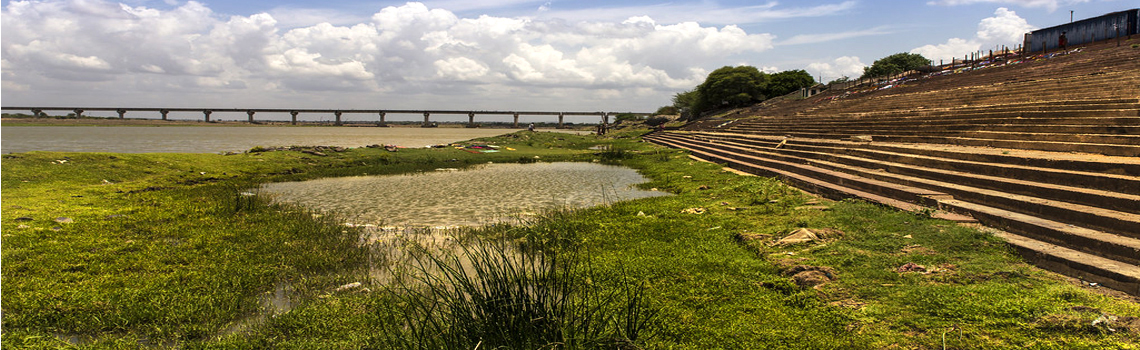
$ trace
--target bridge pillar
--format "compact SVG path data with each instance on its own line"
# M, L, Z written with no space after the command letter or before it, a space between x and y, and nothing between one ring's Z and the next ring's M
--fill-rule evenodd
M249 123L254 123L254 117L255 111L251 110L247 110L248 120Z
M164 109L165 110L160 110L162 120L167 120L169 111ZM119 117L122 118L122 116Z
M559 111L558 118L558 128L560 129L564 128L564 113L560 112Z
M380 122L381 125L386 125L386 112L379 112Z
M297 123L297 115L300 113L297 111L292 111L290 112L291 116L291 125L296 125Z
M339 126L343 125L341 119L342 113L341 111L335 111L334 113L335 117L335 121L334 125Z
M514 120L513 127L515 128L519 128L519 113L515 113L513 114Z
M430 122L429 118L430 114L429 112L423 112L424 120L422 127L430 127Z
M31 110L33 117L33 118L37 118L46 117L43 115L43 111L39 109L33 109Z
M475 114L474 112L469 112L468 116L469 118L469 122L468 127L470 128L474 128L475 126L474 120Z
M126 110L122 109L121 109L116 110L116 111L120 119L124 119L125 117Z
M210 110L205 110L203 111L204 117L204 121L208 123L209 121L210 123L210 116L212 113L212 111Z
M82 113L85 112L81 109L76 109L73 111L77 119L78 118L82 118Z

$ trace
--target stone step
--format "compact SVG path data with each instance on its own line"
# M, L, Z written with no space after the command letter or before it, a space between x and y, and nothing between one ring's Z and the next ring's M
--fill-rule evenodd
M1112 123L1108 125L1135 125L1130 123L1140 116L1140 109L1128 109L1094 110L1053 111L970 112L952 113L933 115L910 111L902 111L898 113L875 115L848 115L838 116L834 115L820 116L800 115L788 117L753 118L742 120L742 125L775 126L786 126L807 123L818 125L888 125L912 123L939 124L979 123L981 124L1022 123L1017 121L1031 121L1042 124L1073 124Z
M981 177L959 172L952 172L848 156L837 156L815 152L780 149L762 149L730 143L711 143L694 140L688 144L692 147L703 147L707 151L717 148L725 153L742 154L782 162L805 165L849 174L864 178L888 182L950 195L956 198L995 207L1028 213L1033 215L1087 227L1092 227L1119 234L1140 236L1140 214L1133 213L1045 198L965 185L952 181L966 179L976 183L983 183L988 187L1003 189L1007 187L1018 186L1025 188L1074 193L1080 196L1099 196L1101 200L1110 203L1126 202L1137 203L1137 196L1102 194L1073 187L1034 183L1026 181L1009 181L995 177ZM920 203L922 199L895 197ZM864 189L873 192L881 187ZM877 192L884 195L894 196L886 192Z
M1091 127L1104 127L1112 133L1120 133L1110 128L1130 128L1134 129L1140 125L1140 116L1090 117L1057 116L1049 117L996 117L992 118L962 115L954 116L919 118L888 118L854 117L843 119L800 118L795 117L785 118L760 118L741 120L738 126L747 127L751 126L758 127L787 127L810 126L824 127L895 126L917 125L926 126L959 126L963 127L1000 125L1005 126L1054 126Z
M726 163L732 168L754 174L774 176L804 190L833 199L860 198L872 202L894 207L911 212L925 212L929 207L866 191L848 185L855 182L849 181L846 185L831 181L822 180L779 168L763 166L741 161L718 153L705 151L699 148L688 148L691 144L669 138L648 136L646 140L653 143L665 146L686 149L699 158L708 161L719 163ZM861 179L871 184L862 187L872 187L880 186L893 187L895 191L900 192L911 190L916 192L905 194L906 197L920 198L929 204L934 205L938 204L932 198L946 197L947 195L870 180ZM936 212L933 217L958 222L977 222L971 217L949 212ZM842 173L828 171L819 169L824 173L855 180L862 180Z
M1052 132L1026 132L979 130L956 130L946 127L919 125L904 126L860 127L819 127L808 125L797 127L753 126L738 126L728 129L732 131L746 133L785 134L812 137L809 135L826 135L846 137L858 135L924 136L958 137L984 139L1030 141L1080 143L1125 145L1140 146L1140 134L1088 134L1068 132L1068 130L1056 130Z
M1067 224L1020 213L987 206L958 199L940 200L938 209L952 211L973 217L983 224L1014 232L1026 237L1064 246L1071 249L1104 257L1134 265L1140 264L1140 239L1133 238Z
M1078 152L1118 156L1136 157L1140 156L1140 144L1133 143L1115 144L1107 144L1082 142L1076 137L1071 141L1050 141L1003 139L976 137L968 137L953 135L925 134L899 135L893 132L852 132L824 131L806 132L776 129L748 128L729 128L726 132L748 133L766 135L826 139L846 139L859 136L869 136L878 141L908 143L943 144L968 146L1034 150L1060 152ZM1019 137L1014 133L990 135L996 136Z
M1102 135L1140 135L1140 117L1128 118L1135 124L1125 125L1115 125L1107 124L1099 120L1092 120L1089 125L1016 123L1010 124L985 124L974 121L963 121L959 123L924 123L920 124L895 122L889 123L867 123L863 124L849 123L841 124L837 123L822 125L806 121L798 126L788 125L740 126L735 130L786 130L809 131L833 130L838 128L858 132L865 129L902 128L899 130L910 130L935 128L949 132L979 131L1000 132L1045 133L1097 134Z
M1015 113L1022 112L1035 113L1094 110L1134 110L1138 109L1138 103L1134 101L1127 102L1119 100L1110 101L1092 101L1096 103L1077 103L1089 101L1058 101L1022 103L1018 104L1011 103L988 105L974 105L964 106L960 105L935 107L925 103L917 108L895 109L880 109L855 113L833 114L837 118L872 116L889 116L904 113L925 116L949 116L965 114L986 113Z
M1092 282L1136 296L1140 295L1140 268L1135 265L1122 262L1048 243L1011 233L999 232L998 236L1017 249L1020 254L1031 263L1042 268L1080 279L1087 282Z
M842 172L825 169L810 165L784 161L728 151L699 142L668 135L662 135L652 141L662 142L671 146L687 149L691 151L699 151L703 154L732 163L745 163L752 167L762 167L772 170L777 170L781 173L790 173L841 186L921 205L932 207L937 204L929 198L946 196L946 194L888 182L864 178Z
M1110 98L1127 99L1136 97L1136 85L1140 85L1140 79L1133 79L1128 83L1133 87L1119 86L1115 83L1108 84L1094 81L1072 81L1069 86L1060 86L1049 88L1041 88L1038 82L1027 82L1018 87L1008 85L994 86L959 86L944 90L901 92L876 94L867 93L820 102L816 107L819 114L868 113L872 111L892 111L907 110L911 111L927 108L935 109L950 108L972 108L1005 104L1034 103L1071 100L1075 91L1103 90L1097 94L1098 98Z
M1134 176L1092 172L1082 166L1101 165L1106 169L1123 164L1087 161L1054 163L1069 166L1070 169L963 160L924 155L863 148L860 143L829 143L825 140L807 140L794 139L785 141L779 152L800 154L805 157L839 161L839 157L867 168L882 169L897 173L950 179L954 182L994 189L1001 189L1020 194L1039 194L1049 198L1129 212L1140 213L1140 177ZM692 134L716 142L727 142L759 149L771 149L776 143L767 140L758 142L753 139L724 134L718 135ZM1129 168L1133 172L1140 172L1140 160L1128 159L1133 162ZM1021 157L989 157L996 160L1026 159Z
M1085 187L1139 194L1140 189L1133 182L1121 183L1121 177L1111 176L1106 180L1104 175L1140 176L1140 158L1051 152L1015 149L927 144L847 141L843 140L794 138L793 147L809 146L831 147L848 152L884 152L885 156L868 156L874 158L977 173L985 175L1012 177L1035 181L1079 185ZM782 141L785 137L697 131L689 131L694 134L735 139L750 143L757 143L758 147L771 147ZM1024 171L1017 167L1028 167L1030 171ZM1041 177L1034 177L1033 173L1042 173ZM867 153L849 153L854 154L867 156Z
M903 136L881 135L874 138L888 142L919 143L944 144L983 147L1048 151L1059 152L1077 152L1108 155L1113 156L1140 157L1140 145L1099 144L1089 143L1042 141L989 139L948 136Z

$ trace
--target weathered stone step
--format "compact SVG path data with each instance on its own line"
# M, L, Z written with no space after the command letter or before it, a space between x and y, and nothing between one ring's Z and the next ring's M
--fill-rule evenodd
M1005 149L937 144L893 143L885 142L861 142L827 139L790 138L791 147L813 146L832 147L848 154L868 156L874 158L977 173L987 175L1019 178L1032 181L1066 184L1136 194L1140 194L1140 185L1125 177L1114 176L1104 179L1105 175L1140 176L1140 158L1067 153L1018 149ZM698 131L690 131L691 134L740 140L746 143L754 143L759 147L772 147L786 137ZM871 155L865 152L883 152L884 156ZM949 166L936 166L944 162ZM1122 184L1121 178L1129 182ZM1038 172L1042 176L1034 176Z
M1113 134L1085 134L1066 132L1066 130L1056 130L1056 132L1038 132L1040 133L978 130L954 130L949 128L916 124L911 126L857 127L836 128L832 127L815 127L807 124L801 127L743 126L734 127L729 129L737 132L800 135L804 136L815 135L827 135L847 137L858 135L924 136L962 137L967 138L1053 142L1107 144L1127 145L1140 146L1140 134L1129 135Z
M837 118L856 117L867 117L907 115L926 117L946 117L962 115L983 115L987 114L998 115L1016 115L1020 113L1035 114L1054 114L1068 112L1097 111L1119 111L1127 114L1128 110L1135 111L1138 107L1138 103L1111 103L1056 105L1041 104L1023 105L997 105L975 106L937 106L924 105L917 108L895 109L881 109L863 112L838 114L830 115Z
M701 152L731 163L745 163L752 167L761 167L812 178L816 180L904 201L933 207L937 204L930 198L943 197L947 194L883 181L864 178L838 171L823 169L815 166L792 162L783 161L728 151L720 148L670 135L663 135L653 139L675 147Z
M1090 282L1095 282L1107 287L1133 295L1140 295L1140 267L1091 254L1036 240L1023 236L1010 233L1000 232L998 236L1017 249L1025 259L1039 267Z
M891 142L912 143L943 144L969 146L1035 150L1061 152L1078 152L1100 154L1114 156L1122 156L1135 157L1140 156L1140 145L1134 143L1120 144L1107 144L1072 141L1044 141L1032 140L1000 139L951 135L925 134L900 135L890 132L878 132L824 131L806 132L787 130L755 128L750 129L740 128L728 128L728 132L746 133L809 138L830 139L845 139L858 136L870 136L876 140Z
M937 136L913 136L875 135L876 139L889 142L920 143L943 144L986 147L1035 150L1061 152L1078 152L1099 154L1115 156L1140 157L1140 146L1134 145L1101 144L1069 142L1036 141L1018 140L1008 140L977 138Z
M964 185L939 179L908 175L864 167L867 165L908 169L913 173L921 173L925 170L927 176L938 173L931 169L922 169L897 163L891 164L844 156L831 156L815 152L762 149L743 147L731 143L701 144L697 141L689 143L690 147L701 147L705 150L717 153L711 148L716 147L725 155L731 157L727 153L748 155L769 160L804 165L846 173L867 179L872 179L951 195L957 198L1009 210L1018 211L1073 224L1105 230L1115 233L1140 236L1140 215L1132 213L1026 195ZM885 195L921 203L920 199L899 197L887 192L877 192ZM1088 197L1093 193L1069 187L1070 191L1083 192ZM874 192L882 187L864 189ZM971 180L983 181L977 176ZM1048 187L1041 184L1033 184L1039 187ZM1034 186L1023 182L1022 186ZM800 172L808 177L814 175ZM990 185L1000 188L1002 184ZM947 176L945 172L936 175ZM1125 201L1129 198L1118 198Z
M940 201L938 209L956 212L974 217L983 224L1014 232L1027 237L1067 247L1076 250L1136 265L1140 263L1140 239L1133 238L1058 222L1020 213L987 206L958 199L946 199Z
M737 125L741 127L820 127L837 128L860 127L886 127L905 126L940 127L966 129L976 128L1038 128L1045 130L1052 128L1073 128L1073 132L1119 134L1140 134L1140 116L1130 116L1128 117L1067 117L993 118L953 117L933 119L880 120L876 119L819 120L806 118L800 119L785 118L757 119L742 121Z
M863 149L814 145L798 140L792 140L779 149L771 152L791 153L801 157L825 160L873 169L882 169L892 173L915 176L1026 195L1034 195L1044 198L1140 214L1140 177L1093 173L1078 171L973 162ZM722 142L760 149L771 149L771 142L758 143L745 139L735 139L726 135L706 137L712 142ZM1084 186L1071 186L1067 184L1080 184Z
M940 90L886 93L875 96L856 96L824 102L818 107L827 114L846 113L867 113L874 111L914 110L925 108L957 108L984 105L988 106L1011 103L1021 103L1029 101L1062 101L1072 99L1074 91L1102 90L1096 95L1101 98L1135 98L1135 86L1140 83L1140 79L1132 79L1127 83L1133 86L1120 86L1116 83L1106 83L1094 81L1071 81L1069 85L1046 88L1040 87L1037 82L1026 83L1015 86L1008 85L955 87L944 90ZM895 89L884 90L888 92Z
M1053 116L1032 116L998 115L994 116L962 115L939 117L921 117L909 116L887 117L852 117L839 119L833 118L789 117L768 117L744 119L737 123L738 127L820 127L833 128L920 126L926 127L959 126L963 127L993 125L1038 125L1053 126L1070 125L1082 127L1136 127L1140 119L1140 110L1132 110L1129 115L1105 116L1076 116L1059 113Z
M855 119L882 118L902 118L909 117L925 119L935 119L972 117L974 119L984 119L988 116L999 117L1036 117L1067 116L1083 117L1088 116L1097 117L1099 112L1109 116L1137 116L1138 105L1134 103L1115 103L1111 104L1056 106L1002 106L964 107L959 106L947 107L935 107L925 104L916 107L910 106L895 109L889 108L883 108L867 112L830 113L825 115L810 113L799 114L797 119L812 119L842 121Z
M1004 149L996 148L948 145L875 142L861 144L861 148L932 157L936 158L960 160L970 162L955 164L962 170L975 171L969 164L995 163L1010 166L1020 166L1036 168L1064 170L1081 173L1092 173L1098 175L1113 175L1140 176L1140 159L1133 157L1110 156L1053 152L1019 149ZM1098 182L1083 176L1076 177L1062 173L1044 171L1043 175L1057 180L1058 182L1083 185ZM998 171L983 173L998 176L1018 176L1029 180L1046 182L1049 180L1029 177L1023 172L1012 174ZM1117 184L1106 190L1119 190L1122 188ZM1125 193L1139 194L1138 190Z
M707 152L698 148L688 148L685 142L662 137L647 136L646 140L663 146L686 149L698 158L717 163L727 163L729 167L754 174L774 176L799 188L833 199L858 198L912 212L925 212L928 207L838 184L833 182L825 181L793 172L771 167L761 166L741 161L712 152ZM972 217L944 211L934 213L935 218L965 223L976 222ZM914 196L923 198L931 204L936 204L933 199L915 193ZM920 191L928 196L939 198L946 196L942 194L931 194L927 191Z
M1014 82L957 82L939 86L923 85L907 86L871 92L865 92L851 96L843 96L828 102L842 102L832 107L836 108L858 106L875 103L886 103L882 106L889 108L909 105L915 107L927 106L952 107L1009 103L1021 103L1043 101L1062 101L1074 99L1073 91L1097 91L1095 99L1119 98L1123 99L1136 98L1128 93L1140 80L1140 75L1129 75L1121 73L1102 77L1069 77L1046 80L1037 80ZM861 111L871 111L875 108L861 108ZM1116 80L1106 82L1105 79Z

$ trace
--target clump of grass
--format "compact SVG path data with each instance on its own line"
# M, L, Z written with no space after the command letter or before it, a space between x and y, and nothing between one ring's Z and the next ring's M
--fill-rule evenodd
M654 320L655 312L647 306L643 285L619 284L616 279L605 278L590 266L588 257L566 235L565 226L555 225L555 239L540 239L532 234L513 240L505 237L471 240L455 252L422 250L413 256L411 279L399 279L389 290L404 308L391 315L387 323L386 342L397 348L462 349L485 348L526 349L549 348L576 349L611 348L638 348L634 345L644 339Z
M632 157L632 153L620 146L613 145L606 148L601 152L597 154L602 161L609 162L615 162Z

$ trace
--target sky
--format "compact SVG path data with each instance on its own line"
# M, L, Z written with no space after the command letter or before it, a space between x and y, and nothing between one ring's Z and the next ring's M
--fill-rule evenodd
M1019 45L1025 32L1068 22L1071 10L1076 20L1138 7L1136 0L954 0L880 1L858 0L757 1L628 1L432 0L420 2L348 0L245 0L58 0L4 1L0 22L0 104L7 106L418 109L651 112L670 103L673 95L698 86L711 71L724 66L750 65L770 73L801 68L824 83L843 76L856 77L877 59L900 52L919 53L937 62L979 51Z

